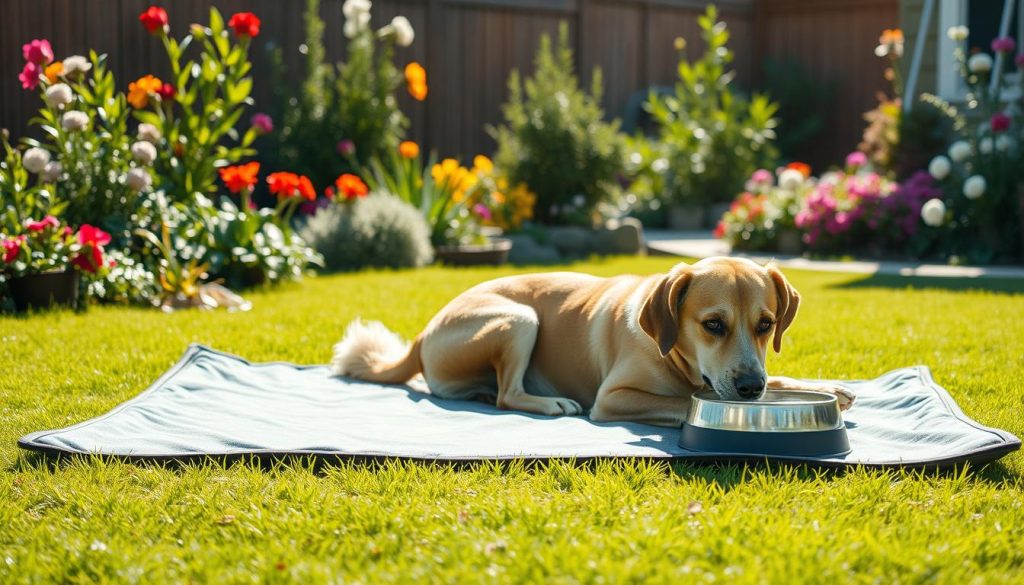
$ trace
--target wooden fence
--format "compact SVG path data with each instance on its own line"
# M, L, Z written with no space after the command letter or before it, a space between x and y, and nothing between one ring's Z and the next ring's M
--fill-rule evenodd
M653 85L671 85L676 79L675 37L685 37L690 58L702 50L696 20L705 3L689 0L376 0L372 8L376 27L403 13L418 33L413 47L398 50L397 62L418 61L426 66L431 95L421 104L403 95L401 105L411 118L410 137L448 156L493 151L494 144L483 127L499 122L510 70L530 71L540 34L556 34L560 21L568 21L583 85L588 84L593 66L602 68L605 88L604 105L610 117L623 115L632 94ZM860 114L874 105L874 94L884 86L881 62L871 53L880 28L893 27L898 20L898 0L723 0L717 4L731 31L738 84L750 88L760 74L760 65L766 56L794 56L817 75L841 81L834 122L822 142L822 152L836 157L855 146L862 126ZM112 68L121 86L147 73L163 74L166 67L160 43L145 33L137 18L152 0L2 0L0 7L0 125L19 135L38 106L38 97L21 89L17 79L22 63L20 44L34 38L49 38L58 58L92 49L109 54ZM304 0L217 0L212 2L225 14L248 9L262 17L263 29L253 48L257 111L269 105L267 46L281 46L289 72L298 78L303 58L298 49L304 40ZM204 0L164 0L173 34L182 35L192 22L205 22L211 2ZM342 0L321 0L321 12L327 26L325 45L329 61L343 58Z

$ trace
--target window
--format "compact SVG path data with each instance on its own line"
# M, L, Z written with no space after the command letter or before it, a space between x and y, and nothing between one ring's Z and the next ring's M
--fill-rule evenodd
M958 71L953 54L956 44L947 37L946 32L950 26L966 25L971 32L964 46L969 56L971 49L976 48L991 54L991 41L999 36L1006 0L939 0L937 79L937 90L939 95L948 100L962 100L966 94L966 87ZM1016 40L1019 53L1022 49L1021 43L1024 38L1024 0L1010 0L1011 12L1009 20L1008 35ZM1015 52L1005 59L1003 66L1008 75L1002 96L1006 99L1020 98L1017 80L1021 74L1014 63Z

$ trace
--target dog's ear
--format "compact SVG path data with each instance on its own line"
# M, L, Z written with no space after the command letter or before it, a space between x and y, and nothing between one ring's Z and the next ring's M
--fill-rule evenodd
M773 347L776 353L780 353L783 334L790 326L795 318L800 302L800 295L792 286L781 272L774 266L768 266L768 273L774 283L777 297L776 324L773 341Z
M667 355L678 339L680 311L686 290L692 278L692 268L687 265L679 265L661 279L645 300L639 312L638 319L641 329L658 344L659 350L663 357Z

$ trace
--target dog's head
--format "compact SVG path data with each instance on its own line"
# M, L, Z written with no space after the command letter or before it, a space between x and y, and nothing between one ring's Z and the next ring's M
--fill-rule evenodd
M767 379L765 364L768 343L771 339L775 351L780 352L783 335L795 318L801 297L775 266L763 267L747 259L716 257L703 260L692 265L679 264L658 282L642 304L638 317L640 327L657 345L662 356L675 361L691 381L701 380L725 400L758 399L765 390Z

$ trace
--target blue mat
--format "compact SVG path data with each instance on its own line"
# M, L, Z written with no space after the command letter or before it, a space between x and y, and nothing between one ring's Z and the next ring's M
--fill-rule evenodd
M821 466L945 467L965 462L981 463L994 460L1020 447L1020 440L1008 432L983 426L964 415L947 392L934 382L925 366L895 370L873 380L843 382L858 393L857 404L845 416L852 451L843 457L812 459L771 457L689 451L678 446L679 430L632 423L595 423L584 417L551 417L504 411L483 403L438 399L405 386L389 386L333 377L326 366L301 366L285 363L255 363L202 346L192 345L181 360L139 396L98 417L67 428L34 432L19 440L20 447L52 454L96 454L134 459L183 460L205 457L312 455L348 457L385 457L444 461L631 457L704 461L765 460L807 461Z

